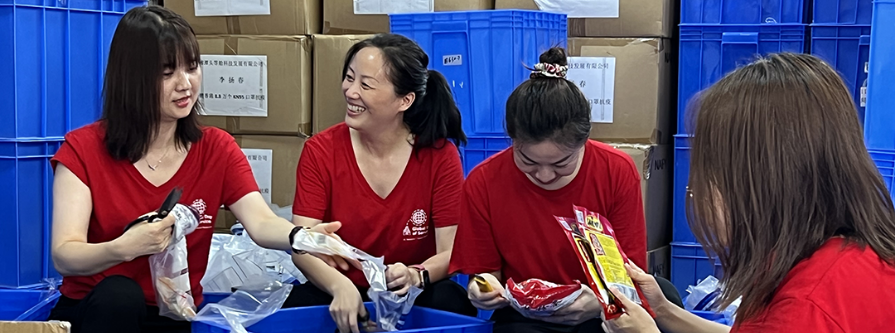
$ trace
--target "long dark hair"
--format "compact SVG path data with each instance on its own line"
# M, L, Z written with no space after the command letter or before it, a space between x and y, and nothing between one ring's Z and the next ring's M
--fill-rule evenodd
M797 263L809 257L830 238L840 236L862 248L868 246L891 265L895 263L895 209L882 179L866 149L855 106L846 86L833 68L812 55L784 53L771 55L732 72L704 92L695 104L695 125L687 202L689 223L699 241L711 252L718 256L724 270L722 306L727 306L739 296L744 297L737 313L738 323L754 317L767 307L780 283Z
M380 50L384 56L388 76L395 89L396 96L404 96L412 92L416 95L413 104L404 112L403 120L415 137L414 147L418 149L435 146L441 139L449 139L459 146L466 143L466 136L462 129L460 112L454 100L449 86L444 76L439 72L427 69L429 61L428 55L413 41L403 36L394 34L379 34L371 38L362 41L352 46L347 53L343 67L342 78L345 79L350 62L359 51L367 47L374 47Z
M590 104L585 96L574 83L562 77L549 76L534 70L529 79L518 86L511 94L506 103L506 127L508 135L513 139L514 143L538 143L549 139L559 145L572 149L580 148L587 140L591 129L590 116ZM559 66L568 66L566 53L563 48L553 47L539 56L539 63Z
M166 8L155 6L134 8L127 12L120 21L111 42L103 92L104 97L102 121L105 127L105 145L114 159L126 159L134 163L140 160L147 152L151 141L158 130L161 117L160 103L162 72L167 68L176 68L183 64L198 64L200 55L198 44L192 29L182 17ZM200 139L202 134L197 118L201 105L197 102L188 116L178 120L174 143L181 148Z

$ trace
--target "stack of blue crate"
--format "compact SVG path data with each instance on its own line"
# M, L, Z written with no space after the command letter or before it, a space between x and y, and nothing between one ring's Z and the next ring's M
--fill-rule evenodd
M27 310L41 302L51 302L46 298L38 297L40 291L25 291L47 286L47 279L60 279L54 268L49 252L53 173L49 160L60 147L66 132L97 120L101 113L101 94L104 69L111 39L119 21L127 10L147 3L143 0L48 1L8 0L0 2L0 86L0 187L0 210L6 215L0 221L0 291L0 310L7 316L21 308ZM40 320L46 311L30 311L38 315L32 319ZM4 320L15 319L26 314L20 314Z
M811 40L810 53L819 56L837 69L854 97L855 103L858 108L858 117L863 123L866 92L867 75L869 56L872 7L872 0L814 0L812 20L810 25L811 33Z
M892 87L891 79L895 74L895 46L895 23L895 0L874 0L873 5L872 30L870 40L869 72L867 88L867 107L865 111L864 128L865 140L871 156L878 168L894 200L895 198L895 139L895 94Z
M686 218L685 197L689 174L689 151L693 120L689 107L692 98L735 68L751 62L761 55L779 52L804 52L806 27L803 20L805 8L802 0L763 1L759 0L681 0L680 44L678 94L678 124L675 139L673 233L671 272L671 280L681 293L685 293L686 288L709 275L720 276L721 272L716 262L707 257L691 231Z
M511 143L505 132L505 102L515 87L528 78L530 73L526 66L531 68L536 64L541 53L555 46L567 47L567 15L536 11L516 10L486 10L481 11L441 12L390 15L391 32L403 35L416 41L430 57L429 68L440 72L446 77L462 115L463 128L468 137L468 144L460 149L466 175L477 165L492 155L509 147Z

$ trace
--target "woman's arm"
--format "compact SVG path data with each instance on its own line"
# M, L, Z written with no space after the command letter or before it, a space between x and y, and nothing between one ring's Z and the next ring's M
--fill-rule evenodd
M663 332L672 333L725 333L730 332L731 328L727 326L701 318L669 302L656 310L656 322Z
M422 264L429 273L430 280L434 282L449 278L448 267L450 263L454 240L458 226L449 226L447 227L436 228L435 232L436 238L436 244L437 254L431 257L424 262Z
M111 241L100 243L87 243L87 234L93 206L90 188L62 163L58 163L55 171L53 191L53 213L51 250L55 268L62 276L88 276L102 272L120 263L132 260L139 256L157 253L167 247L171 236L170 228L174 222L174 214L156 223L142 223L131 228L121 236Z
M349 286L354 287L352 281L346 276L333 267L324 262L320 259L311 255L305 254L292 254L293 262L311 283L331 295L340 287ZM293 223L298 226L309 227L313 227L321 223L322 221L301 216L293 215Z

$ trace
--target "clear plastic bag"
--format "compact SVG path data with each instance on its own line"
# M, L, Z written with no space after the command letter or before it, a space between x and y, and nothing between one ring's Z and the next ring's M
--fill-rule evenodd
M222 241L209 260L205 275L200 282L206 292L231 292L233 288L239 288L251 281L277 281L285 283L296 281L303 283L307 281L298 268L292 263L291 256L288 252L262 248L251 240L248 234L244 233L236 236L224 235L229 238Z
M195 303L191 291L188 262L187 243L186 236L194 231L198 226L198 213L195 209L178 203L169 214L175 216L171 244L163 251L149 257L150 270L155 289L157 302L160 311L159 315L178 320L190 320L196 315Z
M423 290L412 286L406 295L400 296L388 290L385 274L387 268L382 257L374 257L336 238L323 234L305 230L295 235L292 248L308 252L334 256L339 256L360 261L365 276L370 285L368 294L375 306L378 329L385 331L396 331L403 324L402 317L409 313L416 299Z
M218 303L207 304L192 320L229 326L234 333L247 332L245 328L254 324L271 315L281 308L293 288L293 284L284 284L277 281L246 285Z
M690 286L686 289L689 294L684 304L686 309L692 311L703 311L710 310L716 299L721 293L722 288L718 279L713 276L709 276L704 279L699 281L695 286Z

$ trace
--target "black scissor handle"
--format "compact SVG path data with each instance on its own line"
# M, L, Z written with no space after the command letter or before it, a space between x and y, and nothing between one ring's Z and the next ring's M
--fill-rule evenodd
M145 215L129 223L124 229L125 232L135 225L144 222L153 222L157 220L164 219L174 208L182 196L183 189L179 187L175 187L168 195L160 208L154 213Z

